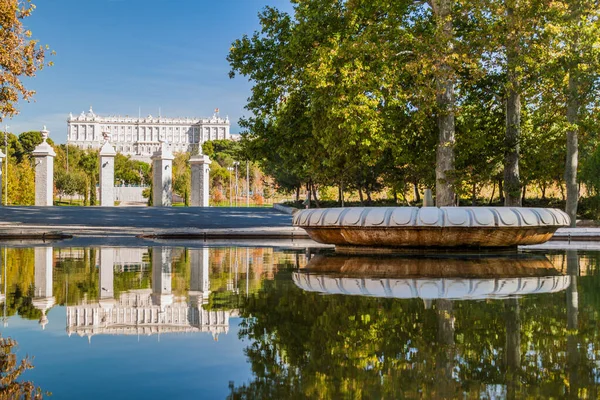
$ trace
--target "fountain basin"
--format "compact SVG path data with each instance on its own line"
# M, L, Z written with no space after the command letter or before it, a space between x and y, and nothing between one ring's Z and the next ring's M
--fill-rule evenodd
M544 243L549 240L558 228L568 226L571 221L566 213L557 209L510 207L357 207L301 210L294 215L293 224L306 230L310 237L317 242L336 245L336 249L351 252L367 248L377 249L394 248L451 248L455 247L486 248L512 247Z

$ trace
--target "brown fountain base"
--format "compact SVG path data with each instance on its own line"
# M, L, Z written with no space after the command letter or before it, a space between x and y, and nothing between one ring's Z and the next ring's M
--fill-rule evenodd
M532 245L544 243L550 239L558 228L568 225L570 218L561 210L532 208L460 207L424 208L406 207L366 208L304 210L294 215L294 225L303 228L313 240L322 243L335 245L338 252L351 253L386 253L412 251L416 249L423 251L459 249L463 250L468 249L479 251L486 248L497 249L514 249L520 245Z
M436 249L442 251L463 250L467 248L474 250L479 250L487 248L500 249L514 249L519 245L530 245L543 243L549 240L555 231L555 227L514 228L510 227L476 228L427 227L419 228L354 228L342 227L338 228L324 227L304 227L312 239L318 242L336 245L336 251L347 253L391 253L400 251L407 252L430 251Z

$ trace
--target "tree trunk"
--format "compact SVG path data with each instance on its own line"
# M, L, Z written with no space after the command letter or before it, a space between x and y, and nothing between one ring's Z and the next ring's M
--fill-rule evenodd
M96 205L96 180L94 176L92 174L92 177L90 181L90 205L92 206Z
M495 194L496 184L497 183L493 182L492 193L490 197L490 199L488 205L492 205L494 196Z
M437 372L437 378L435 384L436 395L440 398L453 398L456 392L456 382L453 378L453 373L455 366L455 319L452 301L444 299L438 299L436 302L436 316L438 328L437 335L438 349L436 349L435 364Z
M524 184L522 189L522 193L521 204L523 204L525 200L526 196L526 185Z
M421 201L420 195L417 182L416 184L415 182L413 185L413 193L414 201L417 203Z
M546 200L546 184L542 184L540 185L541 193L542 197L540 197L544 200Z
M519 164L520 140L521 130L520 126L521 120L521 110L519 78L517 73L519 50L518 40L519 40L514 21L514 0L506 0L508 33L506 51L508 74L508 80L506 112L506 127L504 145L505 145L504 162L504 185L505 195L504 206L521 206L521 188L519 172Z
M365 189L365 190L367 197L367 205L369 205L369 207L372 203L371 191L369 190L368 185Z
M393 196L394 204L396 205L398 202L398 194L396 188L394 188L393 191Z
M507 394L507 399L513 399L517 398L519 382L519 372L521 365L521 325L519 301L518 298L504 299L506 336L505 366L506 370Z
M472 185L472 206L476 206L476 197L477 193L476 189L476 185L474 182Z
M317 192L314 184L311 181L311 190L313 198L315 202L316 207L319 208L320 208L320 204L317 197Z
M299 184L296 188L296 203L300 202L299 201L300 195L300 186Z
M577 130L579 106L578 91L578 83L575 74L575 68L570 69L568 85L567 116L567 120L569 124L569 128L567 132L567 152L564 178L566 187L566 202L565 211L571 219L570 226L575 228L576 222L579 192L577 182L578 154L578 134Z
M498 182L499 195L499 199L500 203L503 203L505 199L504 197L503 180L504 179L499 179Z
M580 384L579 368L581 364L580 349L580 341L578 335L578 307L579 309L577 281L579 274L579 259L577 250L567 250L567 274L570 276L571 282L566 294L567 298L567 353L566 351L568 378L569 382L567 399L578 399Z
M455 201L454 180L453 175L455 160L454 150L455 140L455 117L454 113L455 99L454 86L455 80L453 68L445 61L447 54L453 52L453 31L451 14L453 1L449 0L431 0L431 5L436 21L441 43L445 46L444 52L437 61L436 92L436 101L438 109L438 142L436 154L436 203L437 207L446 206L453 206Z
M358 189L359 197L361 206L365 205L364 204L364 200L361 186L359 184Z
M310 208L311 206L311 196L310 181L306 183L306 198L305 202L306 204L306 208Z

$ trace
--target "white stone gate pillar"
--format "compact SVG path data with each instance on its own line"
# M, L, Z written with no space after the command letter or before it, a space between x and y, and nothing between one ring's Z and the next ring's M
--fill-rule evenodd
M167 142L161 142L159 150L153 154L152 158L153 166L153 182L152 194L153 198L153 206L159 207L162 206L170 207L172 204L172 160L175 158L169 149Z
M49 132L44 125L44 129L40 132L42 133L43 142L35 148L32 154L35 159L35 206L53 206L53 171L54 173L53 164L54 158L56 154L51 146L46 141L49 135Z
M99 166L100 202L100 206L114 206L114 161L116 154L116 152L112 145L108 142L108 134L105 134L104 138L105 142L99 153Z
M209 173L211 160L205 155L195 155L190 158L189 162L191 166L191 206L198 207L209 207Z

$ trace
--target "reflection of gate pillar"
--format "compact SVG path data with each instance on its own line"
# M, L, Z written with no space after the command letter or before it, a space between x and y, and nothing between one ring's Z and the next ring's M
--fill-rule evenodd
M99 284L99 304L105 307L111 307L115 305L114 294L114 248L101 248L100 251Z
M55 304L55 300L53 296L53 251L52 247L36 247L34 250L35 254L34 263L34 295L32 303L34 307L38 309L42 312L42 316L39 321L43 329L48 322L46 312Z
M163 247L152 247L152 295L153 301L156 305L165 306L173 303L173 298L171 282L172 271L171 270L171 258L170 249Z
M190 300L193 301L192 297L196 297L199 304L204 304L208 302L210 291L209 268L209 248L206 247L201 249L190 249L191 272L190 287Z

